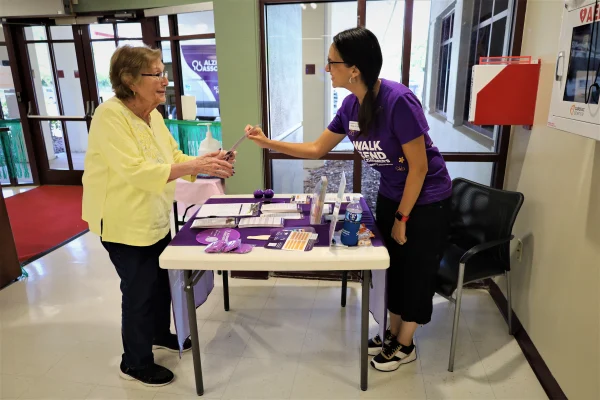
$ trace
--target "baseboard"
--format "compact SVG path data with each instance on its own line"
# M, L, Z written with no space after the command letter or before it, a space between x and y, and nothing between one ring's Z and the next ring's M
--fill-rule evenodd
M515 338L538 380L549 398L553 400L562 400L567 398L546 364L516 315L513 311L513 329ZM489 292L504 318L508 323L508 302L498 285L491 279L486 280Z

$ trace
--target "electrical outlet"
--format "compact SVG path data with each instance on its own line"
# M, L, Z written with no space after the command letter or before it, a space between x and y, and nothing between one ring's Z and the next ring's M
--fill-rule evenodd
M521 239L517 239L517 247L516 249L518 263L522 261L523 253L523 243Z

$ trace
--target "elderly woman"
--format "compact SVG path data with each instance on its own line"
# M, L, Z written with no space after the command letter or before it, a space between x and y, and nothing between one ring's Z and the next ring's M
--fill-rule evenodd
M159 268L159 257L170 241L170 212L177 178L192 180L200 173L226 178L232 176L234 159L225 160L225 152L219 151L200 157L187 156L180 151L156 107L165 101L165 89L168 83L160 51L144 47L123 46L116 50L110 61L110 80L116 96L97 107L91 126L83 179L83 219L88 222L91 231L99 235L121 280L122 304L122 339L124 351L120 368L120 377L129 380L136 380L147 386L160 386L168 384L174 379L173 372L154 363L152 347L178 351L176 336L170 332L170 291L167 271ZM189 340L183 345L186 351L191 347Z

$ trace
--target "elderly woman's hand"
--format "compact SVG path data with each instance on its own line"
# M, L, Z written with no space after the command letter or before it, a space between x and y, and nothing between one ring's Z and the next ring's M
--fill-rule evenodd
M200 173L223 178L230 178L235 172L231 160L227 161L224 159L227 152L220 150L214 152L205 154L199 157L194 160L195 169Z

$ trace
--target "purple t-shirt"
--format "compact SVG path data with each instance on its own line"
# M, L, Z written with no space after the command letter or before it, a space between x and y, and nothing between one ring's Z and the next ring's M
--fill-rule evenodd
M379 193L385 197L399 202L402 198L409 167L401 146L424 134L428 164L428 171L417 204L429 204L446 199L451 196L451 180L444 161L439 151L434 145L428 134L429 128L420 101L408 88L399 83L381 79L381 86L375 103L379 108L372 123L367 136L359 135L358 119L359 101L355 95L348 95L327 129L333 132L347 135L364 160L372 167L381 173Z

